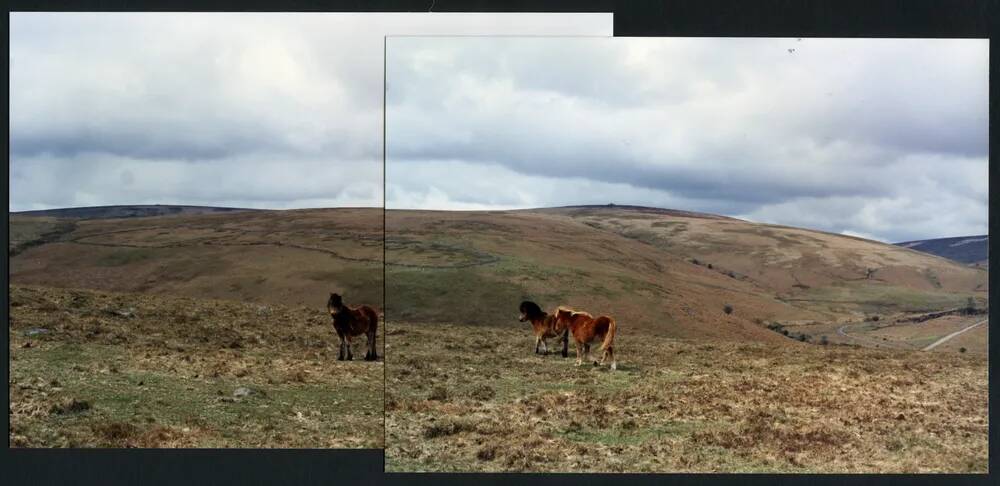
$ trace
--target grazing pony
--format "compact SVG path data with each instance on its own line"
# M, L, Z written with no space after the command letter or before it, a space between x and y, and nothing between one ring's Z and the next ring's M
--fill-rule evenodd
M555 315L545 313L536 303L529 301L523 301L520 305L520 313L519 322L529 321L531 323L536 340L535 354L548 354L547 345L545 339L559 336L560 333L555 331ZM563 330L561 340L563 344L562 354L563 358L568 356L568 331ZM542 352L538 351L541 344Z
M352 308L345 305L340 294L331 293L326 307L332 318L334 327L340 340L340 351L337 360L352 360L353 356L351 350L351 338L363 334L367 335L367 351L365 357L365 361L373 361L377 360L376 345L376 338L378 319L377 313L371 306L363 305Z
M555 329L557 333L567 330L574 336L577 353L577 366L581 365L584 354L589 361L590 344L595 338L602 339L602 347L603 353L600 363L602 366L607 358L611 359L610 369L616 370L616 363L613 351L613 343L616 330L616 324L614 319L608 316L601 316L594 318L591 314L584 312L578 312L561 307L556 310L556 318Z

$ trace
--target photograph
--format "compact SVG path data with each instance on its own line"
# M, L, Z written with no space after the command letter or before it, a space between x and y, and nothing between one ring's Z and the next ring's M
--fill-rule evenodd
M9 448L382 448L384 443L384 203L383 142L384 46L385 34L611 34L611 14L67 13L10 13L9 293Z
M385 468L387 472L718 473L988 473L988 251L989 40L979 39L659 37L399 36L386 39L385 110Z

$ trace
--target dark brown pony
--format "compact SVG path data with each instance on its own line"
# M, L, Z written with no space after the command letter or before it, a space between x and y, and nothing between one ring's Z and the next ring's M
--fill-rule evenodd
M602 346L603 354L600 363L602 366L607 358L611 359L610 369L616 370L616 363L613 351L613 343L616 330L616 324L614 319L608 316L601 316L594 318L591 314L584 312L578 312L561 307L556 310L556 316L555 329L557 333L567 330L574 336L577 353L577 365L581 365L584 355L589 362L590 342L596 339L602 339Z
M540 344L542 349L541 354L548 354L547 345L545 339L559 336L560 333L555 331L555 315L545 313L536 303L529 301L523 301L520 305L520 322L530 321L536 340L535 354L540 354L539 349ZM563 344L562 354L563 358L568 356L568 330L563 330L561 340Z
M376 345L376 339L378 319L377 313L371 306L363 305L351 308L345 305L340 295L332 292L328 301L327 308L333 320L333 325L340 339L340 351L337 360L352 360L353 356L351 350L351 338L363 334L367 336L367 351L365 357L365 361L373 361L377 360Z

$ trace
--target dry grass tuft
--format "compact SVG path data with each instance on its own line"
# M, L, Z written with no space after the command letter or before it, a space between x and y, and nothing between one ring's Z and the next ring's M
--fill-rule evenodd
M71 399L52 405L49 410L50 414L60 415L85 412L91 408L90 402L74 399Z

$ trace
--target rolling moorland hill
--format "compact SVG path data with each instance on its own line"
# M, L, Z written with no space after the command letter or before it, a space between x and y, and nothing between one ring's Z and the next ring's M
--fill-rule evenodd
M469 324L517 326L517 304L527 297L550 309L559 303L615 316L619 321L673 337L788 341L764 326L775 320L785 325L856 320L872 314L887 315L937 311L962 306L970 296L985 301L987 272L907 248L818 231L752 223L715 215L649 208L593 206L514 211L460 212L389 210L386 216L387 307L390 320L421 322L453 322L458 314ZM329 291L343 292L349 303L382 303L382 210L373 208L219 212L158 217L87 219L11 215L10 272L12 284L188 296L323 309Z
M678 338L789 341L763 327L767 322L798 323L859 319L871 313L890 314L934 311L962 306L969 297L985 300L987 272L905 248L857 238L804 229L754 223L720 216L650 208L593 206L511 211L386 211L387 313L389 321L458 323L517 327L517 304L525 298L535 300L548 310L559 304L614 315L623 325Z
M221 299L325 309L326 299L331 291L343 293L348 303L367 303L380 307L382 298L382 209L353 208L311 210L215 212L169 216L79 220L11 215L10 274L12 284L91 289Z
M950 259L962 263L983 266L988 265L988 251L989 235L976 235L972 236L920 240L896 243L896 245Z

